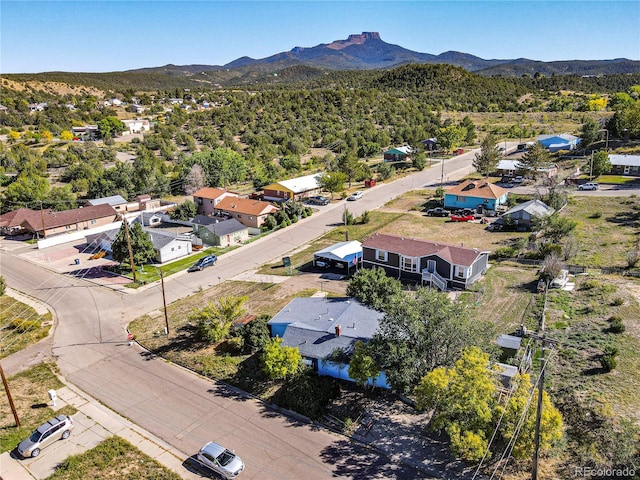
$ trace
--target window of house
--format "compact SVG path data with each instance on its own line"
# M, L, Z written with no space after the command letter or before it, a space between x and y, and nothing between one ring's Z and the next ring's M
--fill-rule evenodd
M417 271L418 263L418 259L414 257L405 257L404 255L401 259L401 269L408 272L415 272Z
M70 230L71 228L71 226L70 225L66 225L65 228L66 230Z
M462 196L456 196L456 202L460 202L463 203L466 201L466 197Z
M468 268L467 268L463 266L456 265L455 267L454 274L456 277L463 278L467 278L468 274Z
M98 222L94 219L89 222L92 224L92 225L97 223Z
M386 262L388 258L388 252L381 250L376 250L375 253L375 259L378 261Z
M174 251L176 249L173 247L172 246L171 251Z

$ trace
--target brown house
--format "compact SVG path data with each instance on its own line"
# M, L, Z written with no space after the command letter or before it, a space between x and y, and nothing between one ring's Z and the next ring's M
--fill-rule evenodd
M222 200L227 197L239 198L239 194L223 189L208 187L204 187L193 193L194 202L197 207L197 214L212 216L215 213L216 205Z
M260 228L264 222L265 218L270 214L277 212L279 208L270 203L262 201L229 196L225 196L215 204L215 213L218 214L226 215L237 220L244 225L250 228L251 233L259 233Z
M48 214L52 212L49 208L43 211L37 211L26 208L21 208L16 210L0 215L0 234L5 235L18 235L26 232L25 227L22 225L29 219L34 219L31 221L36 222L41 219L43 214Z
M112 206L106 204L91 206L58 212L53 211L49 211L42 213L34 211L35 215L29 215L23 223L24 229L39 236L44 236L55 235L70 232L84 230L111 223L117 221L119 216Z

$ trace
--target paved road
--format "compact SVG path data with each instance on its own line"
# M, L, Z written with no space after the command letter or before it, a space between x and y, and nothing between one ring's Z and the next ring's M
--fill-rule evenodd
M234 449L246 460L247 468L242 477L248 479L324 479L333 477L352 478L425 478L423 474L407 466L397 464L369 449L326 431L277 413L261 403L222 385L199 377L147 354L136 346L127 346L124 327L137 316L162 307L160 286L151 286L129 294L110 290L82 280L60 275L0 251L1 272L11 287L40 299L55 310L59 324L54 336L52 350L66 379L116 411L188 455L194 454L205 441L215 439ZM409 190L437 185L444 170L446 180L454 181L470 172L474 151L446 161L444 169L437 166L387 184L381 184L365 192L364 198L355 202L342 202L321 208L321 212L288 228L266 237L222 257L214 268L196 275L177 275L166 279L167 302L190 295L196 291L278 258L340 224L345 203L354 215L373 209Z

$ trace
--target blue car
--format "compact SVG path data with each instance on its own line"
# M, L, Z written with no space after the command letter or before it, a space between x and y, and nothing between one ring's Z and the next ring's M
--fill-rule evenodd
M200 271L207 267L211 266L215 264L217 260L217 255L209 255L201 258L188 269L188 272Z

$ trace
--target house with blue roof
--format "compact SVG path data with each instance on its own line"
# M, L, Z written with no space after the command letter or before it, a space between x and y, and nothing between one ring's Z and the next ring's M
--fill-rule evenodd
M581 140L581 138L566 133L562 134L540 135L536 141L542 145L551 153L561 150L572 150L576 149Z
M353 352L356 341L368 342L374 335L384 314L369 308L352 298L305 297L307 298L295 298L267 323L272 337L281 337L284 345L297 348L302 356L304 362L315 370L319 374L349 381L354 381L348 374L349 363L331 360L332 355L338 350L350 357ZM369 384L390 389L383 371L378 377L370 379Z

